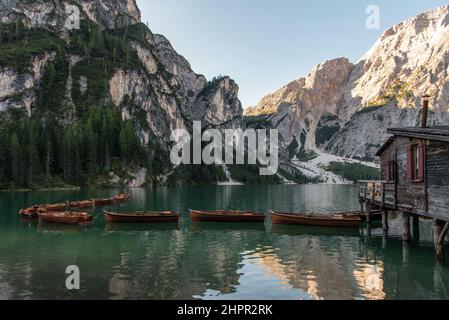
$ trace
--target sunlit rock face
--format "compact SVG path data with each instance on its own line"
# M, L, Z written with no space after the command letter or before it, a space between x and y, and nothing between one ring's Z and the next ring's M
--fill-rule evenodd
M287 144L302 131L308 138L302 141L306 149L315 149L350 158L373 159L376 151L388 136L385 129L392 126L416 126L420 120L421 96L429 93L432 97L429 124L440 125L449 123L449 76L448 72L449 56L449 6L444 6L405 21L386 30L370 50L354 66L344 59L338 59L319 65L305 78L294 81L273 94L267 96L255 107L247 109L245 114L249 116L275 113L273 125L279 127Z
M316 146L315 135L321 118L326 115L335 115L342 99L342 93L341 89L349 77L354 67L345 57L333 60L327 61L315 67L307 77L292 82L271 95L263 98L257 107L246 111L245 115L270 114L276 113L272 120L275 127L278 128L286 146L290 145L293 140L302 143L307 150L314 150Z

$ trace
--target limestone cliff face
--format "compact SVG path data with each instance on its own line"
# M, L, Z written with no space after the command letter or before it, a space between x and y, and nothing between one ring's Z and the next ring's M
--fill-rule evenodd
M56 38L61 47L65 47L64 56L54 50L43 48L40 53L30 59L31 68L18 68L0 64L0 113L12 109L24 109L30 115L37 110L37 97L45 70L56 58L64 60L64 64L68 69L64 84L66 91L60 118L70 121L83 99L87 98L92 82L97 81L88 61L98 61L79 52L71 52L69 44L75 39L70 33L62 32L67 14L65 8L70 4L75 4L79 7L82 19L92 25L99 25L106 30L107 36L111 37L124 30L133 29L134 34L127 38L125 51L133 63L108 63L114 68L107 73L108 78L101 80L102 86L93 94L100 94L104 82L107 86L105 93L100 96L95 103L116 106L121 113L123 119L132 119L139 124L138 134L142 142L155 144L169 148L171 131L177 129L191 129L193 119L202 121L209 126L242 126L243 109L238 98L238 85L228 77L215 81L208 82L204 76L194 72L187 60L175 51L169 41L161 35L153 34L147 27L140 23L140 13L134 0L30 1L11 0L0 4L0 18L2 22L8 24L20 19L26 26L44 28ZM142 182L142 169L138 177L129 183L133 186ZM106 68L105 62L96 66ZM73 95L74 91L79 96L76 100ZM124 36L117 41L123 42Z
M218 84L209 86L207 92L203 90L208 82L204 76L195 73L187 60L175 51L169 41L163 35L155 35L148 29L140 30L145 40L141 42L133 41L129 44L135 51L143 67L137 70L117 69L109 81L109 99L118 107L123 106L124 99L131 99L132 104L140 106L148 112L148 124L157 136L165 139L169 138L169 130L187 127L193 119L193 113L204 113L202 120L216 123L225 122L242 116L243 110L238 99L238 86L228 77ZM32 68L25 72L6 67L0 67L0 112L11 108L26 108L30 114L35 101L35 91L43 72L50 60L54 59L55 53L50 51L46 53L32 58ZM65 7L75 2L65 1L24 1L12 0L0 3L0 18L2 22L9 23L19 19L28 26L50 28L62 27L66 17ZM111 0L85 0L77 2L83 18L109 29L140 23L140 12L134 0L119 1ZM67 56L71 68L83 60L83 57ZM86 91L88 78L81 76L80 83L80 92ZM68 79L67 96L69 101L73 83L72 79ZM132 115L125 107L122 114L126 118ZM148 139L148 132L144 136Z
M204 88L207 82L206 78L202 75L199 75L193 72L190 63L182 56L175 51L169 41L163 35L154 35L154 39L149 41L154 43L156 51L155 54L168 71L175 76L174 86L175 86L182 90L183 96L187 98L188 105L192 105L195 100L195 96Z
M245 115L269 114L273 114L272 121L273 125L278 128L286 146L288 146L293 142L297 143L299 147L303 146L306 150L313 151L316 147L316 136L317 128L323 116L327 116L336 115L342 99L342 93L341 89L347 81L353 69L353 65L345 58L334 59L336 60L327 61L315 67L307 77L292 82L273 94L263 98L257 107L247 110Z
M335 135L326 148L329 152L348 157L365 158L373 157L376 151L388 137L386 131L388 127L418 126L420 122L421 97L425 94L432 95L429 125L447 125L449 121L449 69L449 6L444 6L417 16L392 27L385 32L359 62L355 67L346 86L342 88L344 95L339 115L343 125L341 131Z
M241 128L243 125L243 110L242 105L238 97L238 93L239 89L236 83L228 77L224 77L209 84L202 90L196 98L193 114L194 120L204 121L209 126L227 128Z
M80 13L80 19L98 24L107 29L122 27L140 22L140 12L134 0L117 1L113 0L54 1L47 0L37 1L8 0L0 2L0 21L6 24L21 21L25 26L43 28L59 34L63 37L62 31L66 30L65 26L67 19L71 13L69 5L76 5ZM29 115L36 102L36 89L47 66L56 56L54 51L49 50L31 58L32 68L19 71L9 66L0 66L0 111L4 111L10 108L26 108ZM67 97L69 105L73 105L70 95L71 87L71 79L67 79L70 84L67 88ZM71 67L83 59L79 58L76 62L69 61ZM73 58L67 57L68 61Z
M373 159L376 151L387 137L386 128L393 126L416 126L420 120L421 96L427 94L432 95L430 124L449 124L449 5L425 13L394 26L386 31L355 66L341 59L334 60L331 68L328 62L315 68L308 77L291 83L277 92L262 99L259 105L246 111L247 115L275 113L273 125L279 127L288 145L289 139L302 129L307 138L303 143L305 148L323 150L330 153L350 158ZM315 90L311 89L311 83L317 85ZM288 111L287 105L294 109Z
M80 1L54 0L27 1L19 0L8 0L0 2L0 19L4 22L14 22L18 19L22 20L27 26L40 27L50 27L62 29L71 13L69 9L69 5L76 5L79 7L82 19L87 19L100 24L109 29L134 24L140 22L140 12L136 4L135 0L123 0L119 1L113 0L84 0Z
M396 97L398 107L405 108L416 108L420 102L420 97L425 93L432 95L435 108L446 112L449 99L448 67L449 59L449 6L444 6L417 16L392 27L384 32L373 47L364 55L356 66L347 85L343 90L345 95L344 105L353 109L358 109L372 105L382 104L386 100Z
M32 66L28 72L20 73L13 68L7 67L0 67L0 112L5 111L11 108L22 108L26 109L27 113L31 115L32 106L36 99L36 93L35 88L39 83L48 61L54 58L55 54L51 51L40 56L33 57L32 62Z

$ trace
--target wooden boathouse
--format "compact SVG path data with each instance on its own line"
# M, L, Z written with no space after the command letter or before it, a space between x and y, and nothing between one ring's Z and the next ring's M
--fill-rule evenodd
M376 155L380 158L381 168L380 181L359 181L359 198L362 209L366 212L369 222L369 213L373 210L383 210L383 230L388 233L388 211L401 212L403 219L403 241L410 241L410 218L419 223L420 218L432 219L434 223L434 242L437 259L444 260L444 241L449 229L449 127L427 127L428 96L424 96L424 101L422 126L409 128L391 128L386 131L392 135L381 148Z

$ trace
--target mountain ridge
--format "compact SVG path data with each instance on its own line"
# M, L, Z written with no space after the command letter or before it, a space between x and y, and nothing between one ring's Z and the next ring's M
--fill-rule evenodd
M354 64L344 57L326 61L316 66L307 76L294 81L261 100L259 109L264 111L263 116L244 116L237 83L228 76L220 76L210 80L194 71L187 59L176 52L167 38L153 33L140 20L140 12L134 0L119 2L112 0L52 1L11 1L0 7L0 161L0 188L14 188L61 185L65 184L138 187L150 183L161 184L272 183L298 182L349 183L356 180L354 173L364 178L373 178L377 173L373 155L386 137L386 127L398 124L413 125L419 121L420 95L430 87L435 87L430 123L448 123L444 107L449 100L449 88L447 84L449 12L446 7L421 15L388 30L358 64ZM178 129L190 131L193 120L202 121L204 128L278 128L280 135L280 170L277 176L266 178L257 175L257 166L172 166L169 160L171 132ZM77 5L81 13L80 29L64 29L71 5ZM420 56L428 62L425 69L418 68L423 65Z
M261 99L257 106L245 110L245 117L271 115L272 120L282 117L282 122L271 123L275 127L280 127L287 149L291 141L300 142L300 135L307 134L303 146L310 151L318 151L353 159L374 160L377 149L388 136L385 129L390 126L414 126L418 124L420 116L421 96L425 94L432 95L429 124L437 125L448 122L449 88L448 66L449 60L449 6L441 6L404 21L387 29L357 63L351 65L349 75L346 80L332 83L332 79L341 76L341 71L347 67L341 58L329 60L342 65L326 69L329 79L328 84L338 85L337 93L333 92L328 97L324 91L320 91L315 97L305 97L303 91L309 89L304 80L315 77L320 67L329 63L328 61L316 66L307 77L291 82L277 91ZM333 107L323 102L336 94L341 99ZM298 111L286 114L285 108L286 103ZM311 116L303 111L305 105L316 114ZM309 104L315 99L322 102ZM317 141L316 136L323 137Z
M0 6L0 116L2 120L0 128L0 188L16 188L66 184L116 186L140 186L146 183L205 183L225 179L225 173L214 167L192 167L187 174L171 176L174 170L169 161L170 135L176 129L190 129L194 117L198 117L208 126L241 125L243 110L238 95L238 85L228 77L220 77L210 81L193 71L189 62L175 51L168 39L161 35L153 34L149 28L140 22L140 12L134 0L119 2L112 0L52 1L18 1L14 0ZM81 16L80 29L63 29L72 5L78 6ZM16 149L26 146L23 151Z

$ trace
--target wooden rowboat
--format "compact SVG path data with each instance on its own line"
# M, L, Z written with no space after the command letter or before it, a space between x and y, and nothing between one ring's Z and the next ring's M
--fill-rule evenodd
M90 200L93 201L95 206L105 206L112 205L116 203L116 200L113 198L105 198L101 199L94 199Z
M121 202L125 202L129 200L130 196L129 194L119 194L115 196L114 197L115 201L120 203Z
M111 223L173 223L178 222L180 216L178 212L167 211L153 212L143 211L122 213L118 213L104 210L105 218L106 222Z
M42 205L39 208L39 210L44 211L49 211L54 212L67 210L70 206L69 202L65 202L67 203L52 204Z
M41 222L45 222L61 224L79 225L83 225L91 223L93 219L92 215L82 212L62 212L41 211L39 214L39 218Z
M95 204L94 201L90 200L85 200L87 201L75 201L70 203L70 207L72 208L83 209L90 208L94 207Z
M27 218L34 218L38 217L38 213L40 206L36 205L35 206L28 208L23 209L19 211L19 213L22 217Z
M331 227L339 227L354 228L358 228L361 221L360 217L356 215L346 214L329 214L307 213L300 213L296 214L271 212L271 216L273 224L283 224L304 225L308 226Z
M363 213L359 210L355 210L357 211L339 212L333 213L331 214L338 215L355 216L360 218L362 221L366 221L367 215L366 217L366 213ZM370 213L370 218L372 221L377 220L381 220L382 218L382 211L374 211Z
M265 214L246 211L204 211L190 210L190 217L192 221L197 222L264 222L265 218Z

